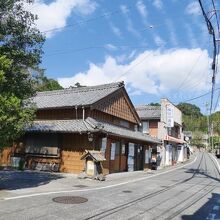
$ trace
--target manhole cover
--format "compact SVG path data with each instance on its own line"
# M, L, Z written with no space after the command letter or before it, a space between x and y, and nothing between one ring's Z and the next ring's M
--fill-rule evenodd
M129 190L125 190L121 192L127 193L131 193L133 192Z
M87 187L89 186L83 185L74 185L74 187L83 188Z
M88 200L87 198L75 196L62 196L60 197L56 197L52 199L54 202L66 204L78 204L87 202Z

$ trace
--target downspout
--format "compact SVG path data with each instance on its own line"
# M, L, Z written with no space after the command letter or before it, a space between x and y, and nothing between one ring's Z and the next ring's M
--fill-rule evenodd
M78 119L78 118L77 105L76 107L75 105L76 115L76 119Z
M82 107L83 113L83 121L85 121L85 111L84 107Z

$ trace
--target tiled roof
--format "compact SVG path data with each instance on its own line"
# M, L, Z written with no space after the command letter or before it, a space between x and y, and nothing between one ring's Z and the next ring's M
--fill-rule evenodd
M87 118L87 122L91 125L94 126L94 125L101 130L101 131L106 132L109 134L115 135L120 137L124 137L129 139L133 139L137 140L150 142L153 143L161 143L161 141L159 139L152 137L151 136L138 131L134 131L124 128L114 125L104 122L98 121L92 118Z
M106 159L102 153L101 151L90 150L89 152L88 150L82 155L81 160L86 158L90 155L95 161L105 161Z
M161 106L156 106L144 105L140 105L135 107L138 114L141 120L142 119L160 119L161 113Z
M63 132L67 133L68 132L75 133L92 131L95 129L81 119L82 120L51 120L35 121L31 127L26 130L29 132L59 132L63 133Z
M124 86L124 82L120 82L116 83L113 83L96 86L90 86L73 88L60 90L53 91L39 92L37 94L32 100L36 105L38 109L49 108L67 107L78 106L83 106L90 105L96 102Z
M69 132L74 133L95 132L101 132L110 134L121 137L127 138L131 140L135 140L144 141L152 143L161 143L160 139L155 138L137 131L134 131L104 122L98 121L92 118L88 117L83 121L82 119L78 120L53 120L35 121L32 127L28 128L27 131L30 132L56 132L65 133Z

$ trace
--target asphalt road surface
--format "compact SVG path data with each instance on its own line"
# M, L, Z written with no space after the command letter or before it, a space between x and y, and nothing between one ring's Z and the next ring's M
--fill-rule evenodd
M0 219L20 219L85 219L89 220L102 219L107 219L111 220L120 219L129 219L133 220L144 219L148 220L153 219L157 220L164 219L201 220L205 219L220 220L220 173L219 166L210 154L201 151L197 156L195 161L179 169L157 175L153 174L150 178L142 178L136 181L126 179L127 182L121 181L113 185L107 183L102 187L93 188L93 189L86 188L79 191L57 194L40 195L0 201ZM78 204L70 204L58 203L54 201L54 198L62 196L76 196L70 200L70 198L60 198L64 202L85 202ZM78 198L75 197L83 197L85 200Z

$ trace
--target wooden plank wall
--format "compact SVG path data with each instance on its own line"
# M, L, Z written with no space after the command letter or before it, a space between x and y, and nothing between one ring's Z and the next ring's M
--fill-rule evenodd
M11 162L10 163L10 159L12 152L12 148L10 147L5 147L7 148L3 148L0 153L0 165L7 166L9 166Z
M63 139L61 153L61 162L60 171L62 172L66 172L79 173L83 171L84 167L84 161L80 159L85 150L85 149L90 150L94 150L98 148L97 143L89 143L87 134L63 134Z
M36 114L36 120L58 120L75 119L82 119L83 115L83 111L82 108L78 108L77 110L73 107L74 108L60 109L50 109L38 110ZM89 111L91 111L87 108L86 110L85 108L85 116L86 118L89 114Z
M105 152L105 155L106 161L103 161L102 164L103 170L103 174L105 175L110 173L109 170L110 165L110 161L111 145L111 139L107 138L107 144Z
M114 93L106 99L102 100L95 105L94 104L94 108L101 111L117 117L128 121L136 124L138 123L131 109L131 107L126 99L124 93L121 91L116 92L118 93Z
M151 120L153 121L149 121L149 134L154 137L158 137L158 124L159 120Z
M11 156L15 155L13 154L15 153L20 154L24 154L25 150L23 142L17 142L19 143L14 143L13 146L9 147L4 147L0 152L0 165L9 166L11 165Z
M89 116L95 119L99 120L112 124L122 127L128 128L129 129L134 130L134 126L135 124L131 122L127 121L123 119L121 119L112 115L102 112L98 110L93 109L90 113L90 115ZM128 123L128 127L126 127L120 124L121 120L122 122L123 120Z

